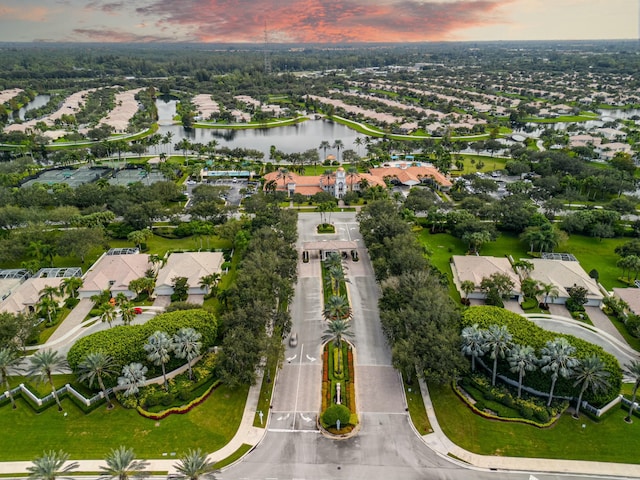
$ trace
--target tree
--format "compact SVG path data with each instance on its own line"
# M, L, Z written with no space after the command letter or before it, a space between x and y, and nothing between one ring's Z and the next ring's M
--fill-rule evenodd
M131 231L127 236L127 240L135 244L138 249L142 251L142 244L148 240L153 237L153 233L151 229L147 228L146 229Z
M573 355L576 349L563 337L557 337L552 341L547 341L545 347L542 347L540 363L542 366L541 371L545 373L551 373L551 384L547 406L550 406L553 398L553 394L557 380L561 376L568 379L573 373L573 369L577 366L579 362Z
M518 384L518 390L517 397L521 399L521 392L523 381L526 371L534 371L537 367L538 360L535 355L534 347L517 344L509 351L508 360L510 367L510 371L519 375Z
M118 379L118 387L125 387L123 394L127 397L131 395L137 395L140 386L144 385L146 381L146 374L148 370L147 367L135 362L122 367L122 375Z
M215 292L217 291L217 287L221 277L221 274L216 272L208 275L206 275L200 278L200 282L199 284L200 288L205 289L207 293L211 296L215 296Z
M93 352L88 354L82 362L78 365L79 381L83 382L86 381L91 389L95 380L98 384L107 402L107 408L112 410L113 406L107 390L104 384L104 378L109 378L116 373L116 365L112 357L101 352Z
M33 461L33 465L26 468L29 473L29 477L38 480L54 480L67 473L78 468L79 464L75 462L68 463L69 455L61 450L57 451L50 450L44 453Z
M323 342L327 342L332 341L339 349L341 346L343 337L353 338L354 334L350 329L350 323L347 319L338 318L337 319L329 321L327 329L323 332L323 336L321 338Z
M66 367L66 360L61 356L59 356L57 351L49 350L39 350L29 358L30 364L27 375L33 378L37 382L48 382L52 390L52 394L58 407L59 412L63 410L62 406L59 399L53 379L53 372Z
M474 324L473 326L468 326L463 329L461 334L462 342L462 354L471 356L471 366L472 372L475 372L475 359L483 355L486 351L486 341L483 330L479 329L478 324Z
M605 365L599 357L593 355L578 363L575 369L574 374L575 381L573 385L575 387L581 385L579 396L577 402L574 418L579 418L579 414L583 395L586 390L590 389L594 394L607 389L610 385L608 378L611 374L605 370Z
M134 303L129 300L124 294L120 292L116 297L116 303L119 308L121 317L124 325L130 325L136 315L135 307Z
M15 350L5 347L0 349L0 382L5 388L8 393L13 409L17 408L11 389L8 378L8 371L10 368L14 368L20 363L21 359Z
M166 363L170 360L170 354L172 346L171 340L165 332L159 331L155 331L148 339L148 343L144 344L144 349L147 353L147 358L157 366L161 366L164 382L165 391L168 387L165 368Z
M348 301L345 297L338 295L331 295L327 300L325 304L325 308L323 314L327 320L338 319L347 319L351 317L351 309L349 305Z
M47 325L53 325L53 318L58 311L59 307L57 300L53 299L46 295L43 295L35 306L39 314L45 316L47 319Z
M640 360L633 360L629 363L624 365L625 372L634 382L631 402L628 414L625 418L626 423L632 423L633 421L632 415L636 399L637 392L640 385Z
M471 254L477 254L485 243L489 242L493 239L491 233L487 231L477 231L473 232L468 232L462 235L462 240L468 243L468 249Z
M340 150L345 147L344 146L343 142L339 139L337 139L336 141L335 139L333 146L331 147L337 150L337 161L340 162Z
M492 305L499 306L503 306L502 300L508 298L515 287L515 284L509 275L499 272L495 272L488 277L483 278L480 285L480 289L486 296L486 303Z
M328 141L324 140L320 143L319 149L323 150L324 158L325 162L327 157L326 153L327 149L331 148L330 144Z
M545 309L548 309L548 303L550 297L553 301L559 296L559 291L556 286L550 283L549 284L541 282L539 284L541 291L544 295L544 305Z
M535 299L540 292L539 286L539 282L529 277L522 280L521 285L522 292L524 296L528 298Z
M200 341L202 335L192 328L182 328L174 335L171 348L174 352L176 357L182 359L186 358L187 360L189 372L189 379L192 379L192 370L191 363L200 353L202 345Z
M114 449L112 449L105 459L107 466L100 466L101 472L100 479L110 479L127 480L132 476L140 478L145 476L144 471L148 464L147 462L135 459L135 455L132 449L127 449L124 445Z
M186 277L173 277L172 280L172 284L173 292L172 297L179 301L185 301L188 297L188 289L189 291L188 278Z
M462 282L461 281L460 287L463 292L464 292L465 296L466 304L470 303L469 302L469 294L473 292L474 291L476 287L474 282L470 280L466 280Z
M65 278L61 281L60 290L61 294L65 294L72 298L77 298L78 294L78 290L83 284L83 279L79 277L69 277Z
M213 475L214 463L207 460L207 455L199 449L189 449L179 460L174 466L177 472L183 477L189 480L198 480L204 477L210 477Z
M135 292L138 296L144 292L149 296L151 296L155 287L155 279L148 277L140 277L142 278L135 279L130 282L128 286L129 290Z
M116 310L115 305L110 302L105 302L98 306L99 316L100 320L104 323L108 323L110 329L112 327L112 323L116 317Z
M492 385L495 385L498 358L504 358L510 352L512 337L506 326L491 325L488 329L483 332L485 341L485 348L487 352L491 352L490 358L494 360L492 372Z

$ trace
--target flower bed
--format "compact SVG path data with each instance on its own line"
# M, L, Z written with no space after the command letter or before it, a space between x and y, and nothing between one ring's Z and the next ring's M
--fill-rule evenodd
M205 401L208 397L217 387L221 385L221 381L218 380L211 385L205 392L204 394L185 405L179 407L175 407L159 412L149 412L138 406L136 409L141 416L154 420L161 420L172 414L184 414L189 412L195 407Z
M343 341L341 349L335 347L332 342L326 344L323 351L322 396L322 402L321 411L325 412L336 405L337 385L339 382L341 386L341 404L348 409L351 413L349 421L341 424L340 430L336 430L335 426L325 424L321 417L321 425L328 431L335 434L342 434L350 432L358 422L358 418L356 414L355 388L354 375L354 363L352 347L348 343ZM336 374L335 367L338 364L342 364L342 369L341 374ZM346 355L346 362L343 360Z

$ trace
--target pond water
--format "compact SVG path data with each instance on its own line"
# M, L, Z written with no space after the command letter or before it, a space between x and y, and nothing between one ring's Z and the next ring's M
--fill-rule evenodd
M265 154L265 160L269 158L270 149L272 145L286 153L294 153L312 149L317 149L322 141L327 141L332 145L337 140L342 140L343 146L341 153L346 149L352 149L358 153L358 147L354 142L357 137L364 136L343 125L327 120L309 120L295 125L262 129L245 129L241 130L197 128L187 131L181 126L172 124L172 119L176 112L176 100L167 100L160 98L156 100L158 112L159 134L164 135L168 132L172 132L173 136L171 140L173 146L185 138L192 142L206 144L212 140L216 140L219 146L225 146L231 148L245 148L259 150ZM327 149L327 155L338 155L334 148ZM324 151L319 151L321 160L324 158ZM359 153L363 153L362 146Z
M27 111L34 109L39 108L47 104L50 99L50 95L46 95L38 95L30 102L24 106L19 109L18 114L18 118L24 122L24 116ZM9 113L9 122L13 122L13 113Z

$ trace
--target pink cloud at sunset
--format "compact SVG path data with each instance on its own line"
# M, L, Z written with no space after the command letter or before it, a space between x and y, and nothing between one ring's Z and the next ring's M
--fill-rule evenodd
M632 0L134 0L0 0L0 41L32 41L36 40L86 42L163 42L262 43L266 24L268 42L277 43L413 42L442 41L602 39L638 38L638 18L640 3Z
M477 26L484 26L501 21L497 8L511 2L502 0L415 1L411 0L376 2L357 0L241 0L237 1L221 0L197 0L185 3L168 0L159 0L136 10L143 15L157 15L162 17L161 24L187 27L198 41L213 42L235 41L248 42L261 42L264 37L265 21L271 41L296 42L405 42L453 39L457 30Z

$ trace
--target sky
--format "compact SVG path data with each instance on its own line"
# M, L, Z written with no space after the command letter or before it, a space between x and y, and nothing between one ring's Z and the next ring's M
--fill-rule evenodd
M266 36L269 43L417 42L443 41L639 39L640 0L123 0L0 0L0 42L170 42L263 43Z

